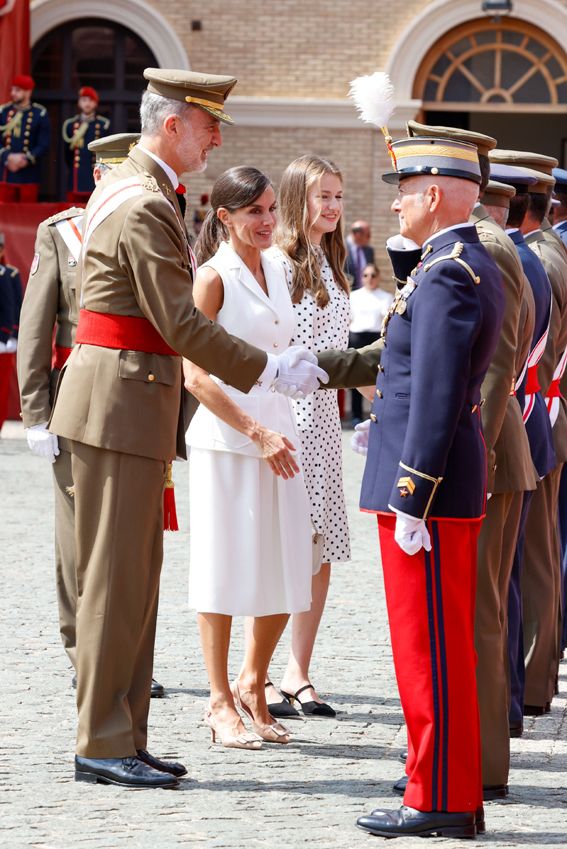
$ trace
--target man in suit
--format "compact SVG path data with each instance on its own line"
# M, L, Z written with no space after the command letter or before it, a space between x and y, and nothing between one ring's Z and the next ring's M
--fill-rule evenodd
M499 798L508 795L509 751L509 698L507 678L507 638L506 627L508 588L518 533L523 493L536 487L536 477L521 411L515 396L515 381L521 370L521 344L519 326L526 281L516 248L504 231L490 216L479 202L470 215L482 243L497 265L502 275L506 305L500 337L482 387L483 404L481 414L488 459L488 501L478 543L477 595L475 611L475 643L478 656L477 674L482 746L482 771L485 799ZM489 152L496 147L496 140L490 136L458 128L426 126L410 120L407 127L410 134L439 135L449 140L467 141L476 145L482 174L481 193L485 190L490 174Z
M391 209L399 215L401 234L422 245L421 261L404 287L398 291L387 318L372 411L366 464L361 493L361 508L377 514L393 654L402 705L408 729L409 773L403 807L396 811L377 810L357 820L360 828L381 836L421 835L474 836L483 826L479 728L473 632L477 538L485 504L486 466L480 419L480 387L498 339L504 308L500 274L468 219L477 198L481 174L475 145L419 137L392 143L397 171L384 179L399 181L399 194ZM368 385L376 373L379 345L358 351L324 352L318 358L334 386Z
M163 554L163 499L168 463L177 455L185 457L185 423L182 413L182 355L244 392L256 384L289 394L310 393L325 376L308 352L291 348L279 355L268 354L229 335L195 309L191 294L194 263L175 191L182 173L205 170L210 151L221 144L220 121L231 122L223 103L236 82L234 78L191 72L150 68L143 73L149 84L141 103L142 137L123 164L116 167L96 188L87 208L78 284L81 308L74 348L62 372L49 430L71 441L74 490L77 585L80 599L77 612L77 701L79 715L75 780L142 787L174 787L185 768L156 759L147 753L147 726L160 572Z
M12 102L0 106L0 202L37 202L41 174L41 159L48 152L50 143L50 121L46 109L40 104L31 102L31 96L36 83L30 75L17 75L13 81L11 91Z
M63 122L62 135L65 145L65 158L68 168L68 181L67 200L72 203L87 203L94 188L93 169L95 162L94 155L89 147L90 143L109 134L110 130L110 122L108 118L96 113L99 102L98 92L90 86L84 86L79 89L78 104L79 112Z
M82 244L84 208L72 207L50 217L38 226L34 257L22 307L17 363L22 417L30 450L53 464L55 507L55 543L56 583L61 639L71 664L75 669L77 595L75 561L73 482L71 470L71 456L68 443L46 430L60 371L71 352L78 315L76 295L76 276ZM89 143L89 155L94 158L93 179L96 183L113 167L127 157L130 147L140 139L138 133L109 136ZM156 698L164 695L163 685L152 679L151 694Z
M375 255L374 248L370 245L371 233L369 224L365 221L361 220L357 220L352 224L350 232L346 239L347 254L345 262L345 271L351 282L351 290L359 289L363 284L362 275L366 266L375 262Z

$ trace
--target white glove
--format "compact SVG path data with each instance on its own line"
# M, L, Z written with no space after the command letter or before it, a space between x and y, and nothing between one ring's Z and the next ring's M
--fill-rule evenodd
M26 429L26 434L28 445L31 451L38 456L43 457L54 463L56 458L60 453L57 436L51 433L47 429L47 422L39 424Z
M413 517L407 514L396 511L396 523L394 537L396 542L405 553L411 556L419 552L422 547L427 551L431 551L431 545L430 536L424 520Z
M404 251L409 250L417 250L420 246L412 240L397 233L396 235L389 237L386 244L390 250Z
M11 338L10 337L6 343L5 353L12 353L16 352L17 348L17 339L12 337Z
M355 426L351 439L351 446L352 450L364 456L367 454L369 437L369 431L371 422L369 418Z
M0 353L8 353L7 348L7 343L1 342L0 343Z
M317 366L317 357L311 352L300 346L291 346L277 357L278 375L273 384L273 388L280 393L294 399L302 399L320 387L318 382L327 383L329 378L326 372Z

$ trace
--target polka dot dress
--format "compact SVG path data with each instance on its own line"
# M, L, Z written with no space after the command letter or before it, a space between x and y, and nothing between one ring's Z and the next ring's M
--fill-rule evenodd
M325 535L323 562L342 562L350 560L350 544L342 475L342 448L341 427L336 390L317 390L305 400L293 401L301 442L303 472L311 506L311 516L317 530ZM300 345L316 353L332 348L343 350L347 348L350 319L349 296L336 283L331 269L322 251L318 251L322 277L330 297L329 303L323 308L316 305L311 294L306 291L300 303L293 304L297 324L290 345ZM282 252L275 248L270 251L271 256L280 258L285 269L287 282L291 287L292 269L290 261Z

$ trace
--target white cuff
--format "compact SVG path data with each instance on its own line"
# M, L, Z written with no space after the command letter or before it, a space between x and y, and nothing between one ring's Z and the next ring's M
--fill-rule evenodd
M277 377L278 367L278 359L276 355L267 352L267 362L265 368L257 380L256 385L263 391L268 391L272 386Z

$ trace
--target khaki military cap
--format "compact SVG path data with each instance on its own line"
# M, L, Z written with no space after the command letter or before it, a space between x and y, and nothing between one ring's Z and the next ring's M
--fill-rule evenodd
M148 80L148 91L164 97L189 103L197 106L225 123L233 123L233 119L224 111L224 102L237 82L236 78L231 77L179 70L148 68L144 70L144 78Z
M140 137L140 133L119 133L106 136L102 138L94 140L88 144L88 150L94 153L96 162L108 165L120 164L126 159L130 151L136 144Z
M411 120L407 122L407 133L409 137L416 136L430 136L438 138L446 138L454 141L476 145L479 155L488 156L489 152L498 145L496 139L487 135L472 131L458 128L441 126L427 125Z
M490 162L495 162L530 168L551 176L553 168L557 167L559 161L554 157L528 151L506 150L497 148L489 153Z
M513 186L490 179L480 199L481 203L491 206L506 208L510 208L510 199L515 196L516 190Z

